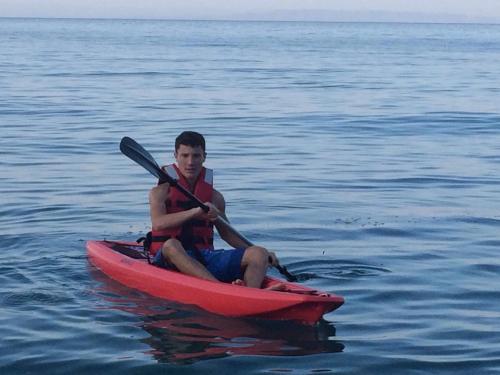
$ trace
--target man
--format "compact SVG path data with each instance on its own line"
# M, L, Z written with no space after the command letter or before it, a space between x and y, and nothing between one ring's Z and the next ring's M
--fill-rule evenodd
M204 136L196 132L185 131L176 138L174 155L176 164L164 167L165 171L178 180L178 182L204 202L210 208L206 214L200 207L194 205L175 188L164 183L152 188L149 195L152 235L151 253L155 256L152 263L162 267L176 269L182 273L208 280L215 281L231 282L257 288L261 287L268 266L279 264L275 254L259 246L247 246L241 239L216 220L219 215L227 220L225 213L225 201L223 195L212 187L211 171L203 166L206 157ZM221 238L235 249L229 250L213 250L213 230L214 224Z

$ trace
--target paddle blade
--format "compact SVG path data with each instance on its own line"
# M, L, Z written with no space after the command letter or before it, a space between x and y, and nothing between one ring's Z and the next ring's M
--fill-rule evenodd
M133 139L129 137L123 137L120 143L120 149L122 153L150 172L151 174L155 176L162 181L169 181L169 176L162 170L154 159L148 151L147 151Z
M146 150L138 143L133 139L129 137L125 136L126 137L123 137L120 143L120 149L123 153L127 155L127 152L131 152L128 150L130 150L134 153L139 154L143 157L150 161L151 163L156 165L158 166L155 160L150 153Z

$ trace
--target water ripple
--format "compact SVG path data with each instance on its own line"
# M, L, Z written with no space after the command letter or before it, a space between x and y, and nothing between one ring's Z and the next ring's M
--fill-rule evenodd
M367 277L375 277L390 272L390 270L381 267L355 262L351 262L332 260L323 260L321 261L298 261L292 262L287 265L289 271L296 275L301 282L313 279L327 279L331 280L352 279Z

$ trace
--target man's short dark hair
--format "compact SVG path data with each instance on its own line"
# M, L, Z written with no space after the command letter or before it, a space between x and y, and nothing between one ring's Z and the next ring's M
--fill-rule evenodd
M184 145L194 147L201 146L204 152L205 152L205 140L203 136L199 133L192 131L184 131L176 138L175 145L175 151L177 151L181 144Z

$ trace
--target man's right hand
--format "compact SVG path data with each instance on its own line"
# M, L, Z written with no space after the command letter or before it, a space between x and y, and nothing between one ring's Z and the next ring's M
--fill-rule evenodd
M211 221L215 221L220 214L220 212L215 205L210 202L205 202L205 205L209 207L209 211L205 213L200 206L199 208L198 206L199 211L197 214L198 217L202 217L203 219Z

